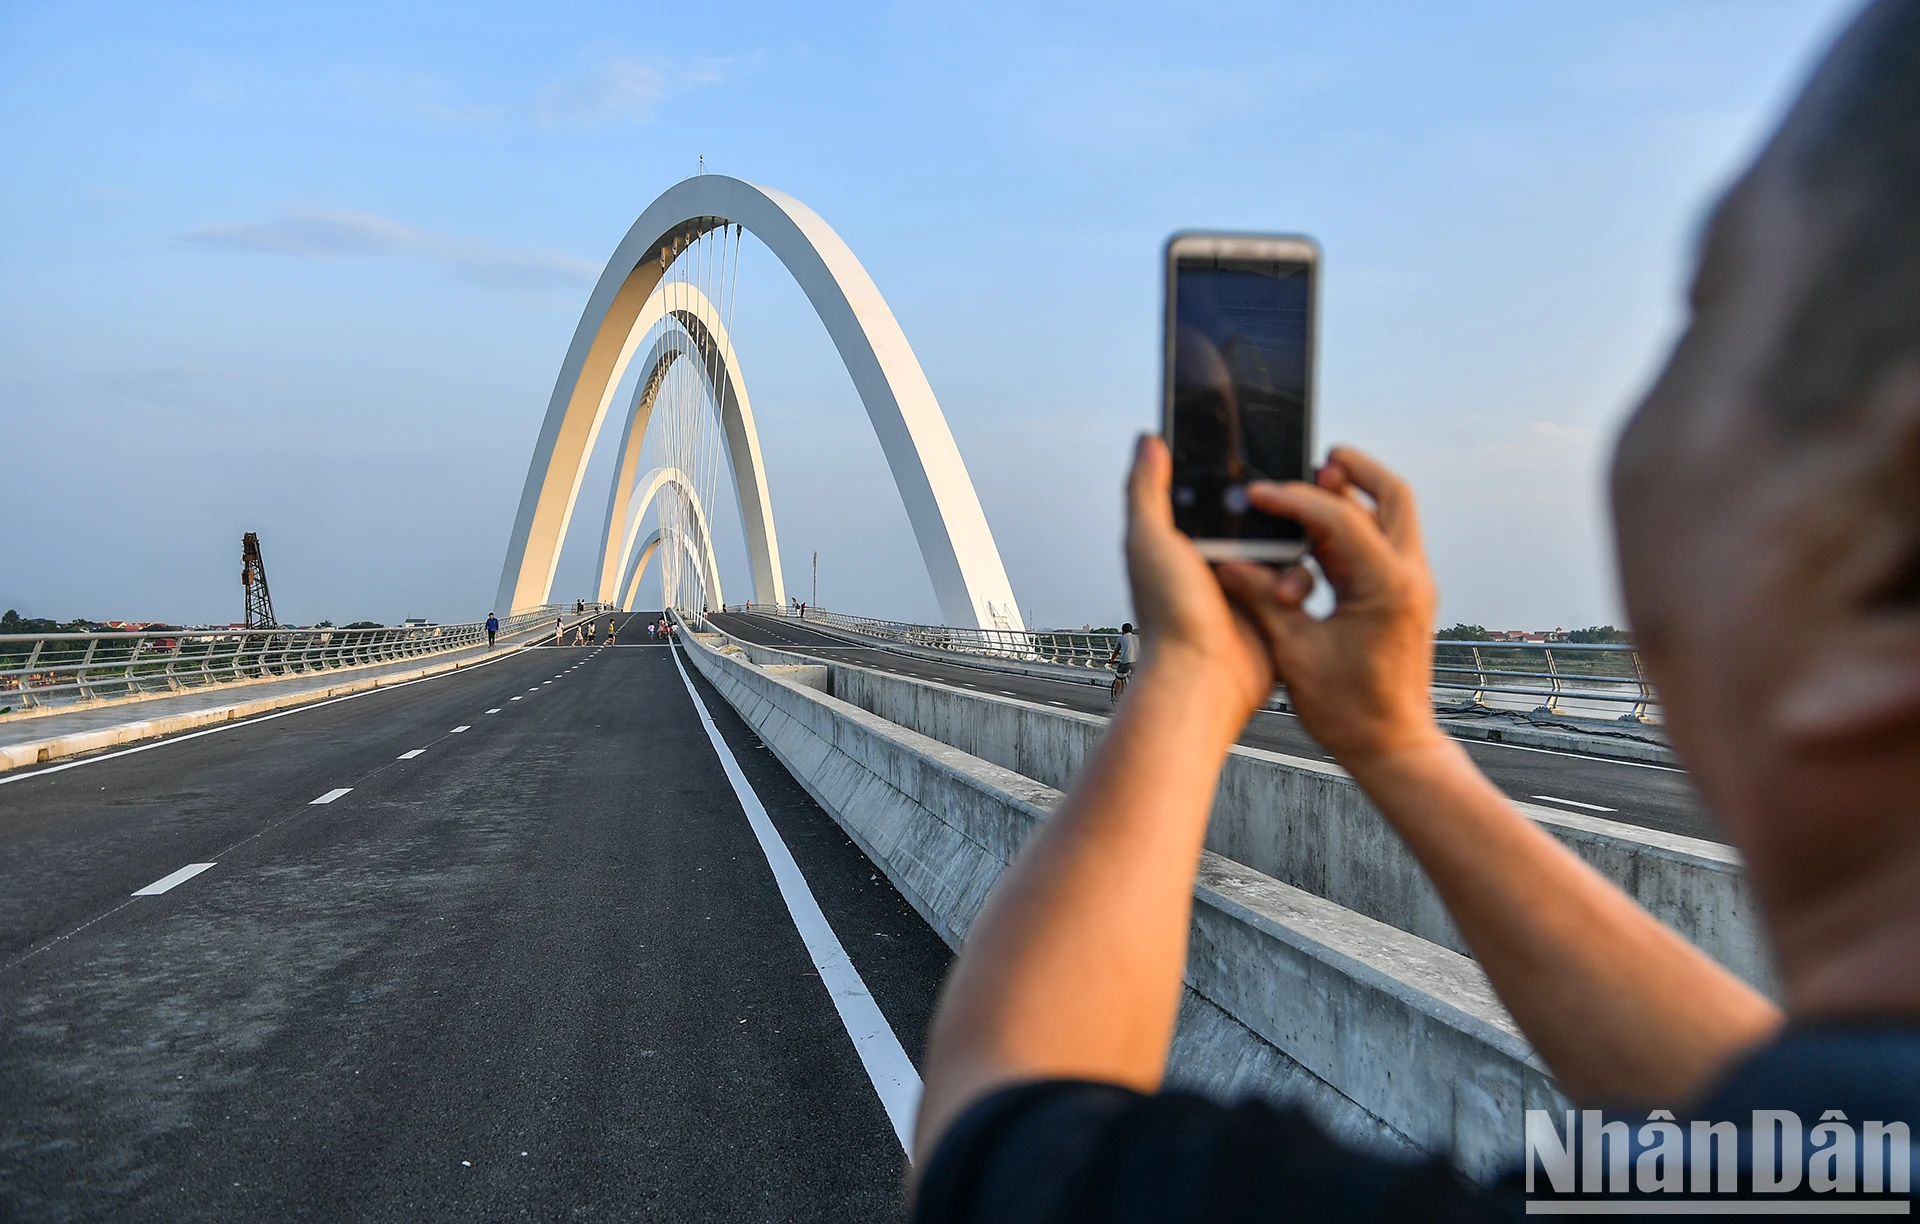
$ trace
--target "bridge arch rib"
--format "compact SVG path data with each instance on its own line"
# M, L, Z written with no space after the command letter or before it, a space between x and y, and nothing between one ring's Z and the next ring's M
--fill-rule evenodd
M618 605L622 612L633 612L641 580L644 576L649 563L666 537L671 536L686 552L696 567L704 563L699 551L694 542L685 533L673 528L660 528L656 527L642 542L629 571L630 576L624 585L626 593Z
M619 592L625 590L628 600L645 564L645 554L636 559L635 549L646 512L659 493L669 486L676 486L684 496L691 511L694 531L699 539L685 541L700 579L709 605L717 607L724 603L709 517L690 476L679 468L653 468L636 482L633 489L634 495L626 514L621 546L614 573L618 581L609 585L609 594L602 602L614 603ZM657 529L652 538L657 539L661 533Z
M657 339L642 368L627 413L604 522L597 599L615 603L624 566L620 534L636 485L638 463L657 395L669 367L678 358L690 359L719 414L746 541L755 602L784 604L786 599L769 491L751 406L727 330L715 306L698 287L686 281L667 281L656 288L633 325L643 336L663 321L671 324Z
M1022 628L1016 601L971 480L935 396L902 330L874 283L843 240L813 211L787 194L726 176L702 175L676 183L650 205L625 235L595 286L564 360L535 449L507 551L498 603L512 610L546 603L589 457L619 383L649 328L637 327L675 254L697 236L730 223L743 226L773 251L805 293L832 339L868 414L904 504L945 621L961 626Z

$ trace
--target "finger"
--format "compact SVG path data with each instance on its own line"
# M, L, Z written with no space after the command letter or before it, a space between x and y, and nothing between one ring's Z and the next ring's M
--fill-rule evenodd
M1170 457L1164 441L1156 435L1143 434L1137 439L1134 461L1128 481L1129 516L1131 524L1172 529L1172 510L1170 497L1171 467Z
M1248 486L1250 503L1266 513L1301 521L1330 581L1341 594L1347 593L1354 575L1367 575L1395 561L1395 550L1384 534L1375 516L1352 498L1304 483L1257 482Z
M1330 455L1330 463L1337 463L1353 483L1373 500L1382 530L1400 553L1407 554L1418 552L1422 548L1417 510L1412 489L1399 476L1370 456L1351 448L1337 447Z
M1312 619L1299 606L1304 597L1299 591L1294 569L1277 575L1263 566L1241 561L1218 566L1219 582L1230 602L1240 614L1249 618L1260 631L1278 670L1290 644L1313 627ZM1310 575L1307 590L1311 589Z

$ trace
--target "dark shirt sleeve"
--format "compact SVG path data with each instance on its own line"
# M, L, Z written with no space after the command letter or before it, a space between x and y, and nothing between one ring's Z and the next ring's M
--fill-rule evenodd
M1464 1180L1441 1159L1407 1165L1345 1148L1300 1112L1252 1100L1225 1106L1192 1094L1172 1092L1149 1096L1109 1084L1053 1080L1019 1086L991 1095L968 1110L946 1135L923 1173L915 1206L916 1224L1107 1224L1264 1221L1511 1220L1523 1215L1522 1199L1508 1185L1485 1191Z

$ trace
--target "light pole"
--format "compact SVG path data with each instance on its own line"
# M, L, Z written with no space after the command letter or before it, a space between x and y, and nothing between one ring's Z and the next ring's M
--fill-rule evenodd
M817 601L818 569L818 558L819 554L816 549L812 555L812 585L809 606L813 606Z

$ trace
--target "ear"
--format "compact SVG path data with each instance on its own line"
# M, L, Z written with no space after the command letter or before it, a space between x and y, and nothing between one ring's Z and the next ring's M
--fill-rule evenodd
M1814 748L1873 743L1920 729L1920 623L1914 624L1899 642L1856 643L1837 658L1831 657L1814 664L1800 680L1790 684L1777 696L1774 725L1786 740Z
M1829 579L1837 588L1816 601L1831 620L1807 627L1820 638L1801 674L1781 689L1775 710L1780 731L1803 742L1874 739L1920 727L1920 362L1895 369L1861 408L1857 421L1833 427L1855 435L1850 443L1865 460L1847 468L1846 488L1831 488L1828 502L1854 511L1847 551L1857 558L1830 571Z

